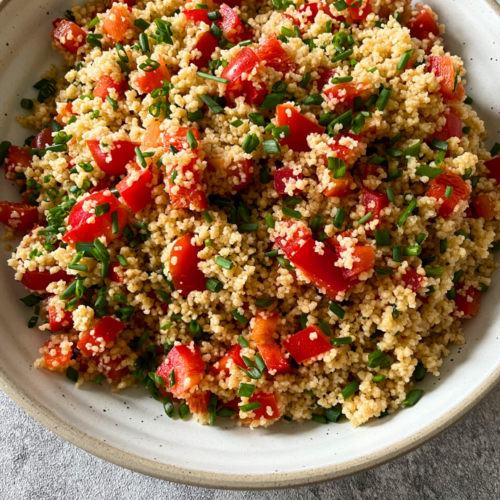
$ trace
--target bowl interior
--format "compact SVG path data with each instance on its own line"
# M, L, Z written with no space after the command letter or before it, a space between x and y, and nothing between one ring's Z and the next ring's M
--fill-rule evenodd
M164 413L162 407L140 388L113 395L108 388L89 384L76 391L72 382L62 376L34 369L32 364L47 334L26 327L30 312L18 299L27 294L23 286L13 280L13 272L5 263L11 252L0 248L0 327L2 342L0 353L0 384L14 399L43 423L85 449L122 465L172 480L213 487L265 487L295 485L344 475L389 459L421 442L460 416L499 378L500 354L500 274L483 299L481 314L465 326L467 344L452 348L438 379L429 375L421 385L426 394L415 408L400 411L395 415L375 421L355 430L346 422L324 426L313 423L284 425L280 423L269 429L253 431L233 425L230 421L221 419L215 427L200 426L193 421L170 420ZM13 0L0 2L0 70L0 139L21 145L32 132L21 128L14 119L23 112L19 104L22 98L37 95L32 86L52 63L59 64L61 58L50 48L51 21L62 14L72 3L61 0L41 0L29 3ZM492 143L500 141L500 96L497 87L500 76L498 37L500 19L491 4L484 0L456 0L451 4L445 0L431 0L431 4L447 27L446 41L448 50L463 57L467 71L467 92L475 100L475 108L484 120ZM16 189L5 180L0 187L0 199L20 200Z

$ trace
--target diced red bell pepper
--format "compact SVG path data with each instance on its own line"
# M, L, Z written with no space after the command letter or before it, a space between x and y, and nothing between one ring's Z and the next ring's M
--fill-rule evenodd
M70 330L73 326L73 319L71 311L61 310L54 305L54 301L59 299L54 295L49 298L48 303L48 307L49 327L51 332L54 333L63 330Z
M204 376L204 364L198 347L193 344L188 345L177 345L172 348L163 362L157 369L156 374L164 379L166 387L175 397L184 398L189 395L189 391L203 380ZM174 370L175 376L175 383L172 387L169 380L171 371Z
M318 326L313 325L291 336L287 339L283 341L283 345L297 363L302 363L331 350L332 348L329 339Z
M103 351L106 346L113 341L119 333L125 329L126 324L110 316L105 316L98 322L93 331L81 334L81 336L77 344L77 346L84 355L91 356ZM96 347L98 349L92 349Z
M196 23L203 22L210 26L211 22L208 18L208 10L206 9L192 9L190 10L186 10L183 12L187 19Z
M438 200L442 200L442 203L437 205L436 209L439 215L446 219L452 215L456 206L458 205L460 201L468 199L472 188L459 176L447 171L442 171L444 172L431 181L428 196L433 197ZM453 190L449 198L445 197L446 187L451 186Z
M134 164L135 166L125 178L116 185L116 188L120 194L123 201L134 213L137 213L144 209L152 201L153 181L153 177L149 169L141 169L138 165Z
M160 55L157 62L161 65L157 68L148 72L141 70L138 75L133 78L133 87L141 94L148 94L154 91L155 89L163 87L164 80L171 81L171 76L170 72L166 66L163 59Z
M484 163L486 167L489 172L486 176L490 179L496 179L499 184L500 184L500 156L498 156ZM12 145L11 148L12 150Z
M362 96L370 89L370 83L357 83L349 82L347 83L340 83L326 89L323 93L329 101L333 101L336 104L345 104L351 107L355 98Z
M346 290L357 283L350 282L344 278L341 268L334 266L337 259L336 255L324 245L321 250L322 254L316 251L316 243L311 237L290 259L293 265L302 271L303 273L320 291L324 289L326 294L331 298L335 299L338 293Z
M129 7L134 7L136 5L137 1L138 0L118 0L122 3L123 3Z
M355 6L347 8L350 17L351 17L352 21L358 23L363 21L373 12L370 0L346 0L346 2L349 6L354 5L358 5L361 1L361 5L359 7Z
M129 87L127 80L125 79L117 83L111 76L107 75L103 75L98 80L94 89L93 94L94 96L99 97L104 101L106 97L110 95L110 90L113 89L115 90L117 95L119 96L125 92Z
M463 137L463 124L461 118L456 116L452 114L445 114L446 122L442 129L431 136L430 141L434 138L439 140L446 141L451 138L456 137L460 139Z
M205 291L206 278L202 271L198 268L198 264L202 260L197 256L201 248L192 242L193 234L186 234L174 243L171 253L169 267L170 272L175 288L183 297L187 297L192 291Z
M118 368L126 357L124 356L112 359L107 355L99 357L98 369L104 374L106 378L110 379L114 382L120 381L124 376L128 374L130 370L128 366Z
M244 97L244 102L251 105L259 106L263 101L267 93L267 89L263 83L258 86L249 80L236 79L238 80L227 85L225 91L225 95L233 104L237 98Z
M441 77L440 86L440 92L444 98L454 101L461 101L465 95L465 89L462 82L457 84L455 89L456 72L452 57L448 56L434 56L434 55L429 58L430 71L434 73L437 77Z
M54 27L51 37L56 41L62 45L64 49L73 54L77 53L79 48L86 44L86 39L87 33L79 26L75 23L66 19L58 18L52 23Z
M274 172L274 187L278 194L282 195L287 194L286 188L288 181L295 180L299 180L303 178L303 173L295 174L293 169L279 169ZM299 189L294 189L293 194L298 194L302 191Z
M407 26L409 28L411 36L420 40L428 39L430 33L436 36L440 34L438 25L430 9L426 7L423 7L416 16L411 19L410 20Z
M192 414L197 414L206 413L208 410L208 406L211 393L208 391L204 391L198 394L194 394L188 397L186 401ZM203 8L198 10L204 10Z
M232 191L239 191L249 186L253 178L253 172L254 168L253 164L253 160L241 160L243 161L234 162L230 164L227 170L227 175L230 186Z
M57 282L62 280L68 283L72 281L74 277L68 275L65 271L61 270L55 273L52 273L48 270L41 271L37 270L34 271L26 270L22 277L21 282L25 287L33 291L40 291L45 292L47 287L53 282Z
M342 274L345 279L350 279L355 277L374 268L375 262L375 250L370 246L355 246L353 253L353 264L352 269L342 268ZM347 250L346 248L339 247L337 251L341 259Z
M115 3L112 7L103 23L102 29L114 44L122 42L125 38L127 32L131 27L130 11L125 6Z
M337 197L341 198L349 195L351 191L351 186L353 182L353 178L350 172L347 170L345 176L337 179L333 178L333 173L328 185L323 194L328 197Z
M246 366L244 362L241 357L241 352L242 348L240 344L235 344L216 364L211 367L211 371L216 374L220 374L223 370L229 376L229 365L231 362L240 367L246 369Z
M93 194L93 193L104 190L110 187L109 183L108 185L108 180L107 178L103 178L98 181L97 185L92 187L89 191L89 193Z
M280 139L281 145L286 145L295 152L307 152L312 151L307 142L307 138L311 133L323 134L324 128L303 115L291 104L281 104L277 106L277 127L288 125L290 130L290 136Z
M258 350L263 359L268 371L271 376L289 373L291 372L290 364L277 342L269 342L271 343L259 344L258 346Z
M223 19L215 22L218 27L222 29L226 37L230 43L236 44L242 41L247 40L252 38L252 33L248 30L240 19L237 13L230 7L226 4L222 4L219 11Z
M23 147L15 146L10 146L9 150L8 157L5 162L5 178L9 180L26 183L26 179L15 179L14 175L17 173L20 174L25 174L25 170L31 165L31 157L28 149Z
M118 273L118 269L122 267L121 266L118 262L114 262L110 264L109 277L112 282L123 283L123 277Z
M234 82L240 78L243 73L249 74L255 67L261 63L261 60L254 50L248 47L244 47L238 54L224 69L221 75L222 78L227 79Z
M273 335L276 329L277 325L279 321L279 315L277 312L273 312L263 311L256 314L252 331L251 336L252 340L258 344L265 343L269 343L274 342Z
M260 45L257 51L257 56L263 61L266 66L284 74L296 71L296 65L293 59L284 48L282 43L277 39L276 35L273 34L263 40Z
M402 275L402 280L406 288L410 288L413 292L417 292L417 290L421 287L425 277L421 275L415 270L412 268L406 268L406 273Z
M141 146L144 150L147 149L160 147L162 144L160 127L162 123L158 121L154 121L148 125L146 132L143 137L141 144Z
M100 141L92 139L93 140L86 140L87 145L91 153L94 160L102 171L108 175L117 176L127 173L126 165L134 159L136 154L135 151L136 144L130 141L122 141L124 140L113 141L114 149L108 152L101 149Z
M260 403L261 407L252 411L254 415L253 419L258 420L262 417L266 419L275 419L280 417L280 414L274 393L264 393L260 392L262 393L254 394L248 401L249 403L256 402Z
M332 79L337 75L337 70L333 69L325 69L318 71L320 72L320 76L317 82L318 91L321 93L323 89L330 81ZM315 5L313 4L305 4L308 5Z
M68 224L71 228L68 232L64 234L63 240L74 248L76 242L92 242L99 237L105 237L108 242L120 237L124 228L127 224L128 220L128 209L121 203L117 199L108 189L91 194L78 202L72 209L69 215ZM95 207L105 203L109 203L110 209L106 214L95 216ZM117 211L118 227L118 231L113 234L112 225L112 213Z
M487 220L491 220L496 216L495 203L491 199L488 194L481 194L471 200L473 206L478 216L483 218Z
M281 248L288 258L292 258L295 253L311 238L312 234L311 230L303 224L292 222L294 221L283 221L279 230L277 229L273 232L273 237L277 245Z
M344 161L347 165L351 166L358 160L365 150L362 142L363 136L351 133L344 133L339 135L334 139L333 144L328 144L329 148L334 152L334 156ZM347 142L351 143L353 147L352 148L342 144ZM357 145L350 141L356 141ZM325 158L325 163L327 162L327 158Z
M31 143L31 147L40 150L42 150L49 146L53 144L52 129L50 128L45 128L33 139Z
M62 371L68 367L70 363L72 356L73 352L71 348L68 352L64 352L59 344L54 344L52 340L50 339L44 343L42 347L45 350L44 355L44 360L47 368L50 370Z
M69 103L65 103L62 107L59 108L59 112L55 119L60 125L64 127L66 125L73 114L72 104L70 101Z
M363 188L362 201L363 206L366 208L366 213L373 211L377 217L383 209L389 206L389 201L387 195L378 192Z
M210 60L213 53L218 46L218 39L209 31L202 33L198 39L193 47L192 51L199 51L200 53L192 62L196 65L199 70L204 68L208 68L208 63Z
M457 291L454 299L456 307L456 311L463 313L463 316L470 317L478 314L480 307L481 296L481 292L473 287L469 287L466 292L465 296L460 294L459 291L464 287L459 285L456 287Z
M199 146L192 152L193 156L192 162L184 166L172 169L168 174L168 185L170 198L173 209L187 208L193 210L200 211L205 210L208 206L206 195L203 189L198 171L196 167ZM199 139L198 129L186 127L181 127L174 133L165 132L163 136L164 147L168 150L171 144L178 150L191 151L187 138L187 132L191 129L197 142ZM176 176L172 176L174 169L176 172Z
M306 13L306 21L312 23L315 19L320 10L328 15L332 15L329 7L327 4L320 2L315 3L311 3L300 5L298 9L298 13Z
M39 220L38 208L28 205L4 201L0 203L0 222L17 231L26 232L30 231Z

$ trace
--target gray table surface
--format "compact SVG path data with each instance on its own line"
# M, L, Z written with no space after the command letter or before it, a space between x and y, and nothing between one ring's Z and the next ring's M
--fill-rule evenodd
M126 470L95 457L77 448L46 429L13 403L5 394L0 391L0 499L32 500L69 499L117 500L121 499L146 500L193 499L234 500L267 499L271 500L354 499L426 499L500 499L500 455L498 451L500 444L500 387L497 387L488 397L454 427L421 448L387 465L339 481L285 491L243 492L212 490L185 486L154 479Z
M500 499L500 387L498 387L468 415L446 432L419 449L393 462L373 470L334 482L289 490L273 490L258 492L211 490L175 484L141 475L104 461L68 443L45 428L28 415L0 391L0 500L104 499L163 500L252 500L256 499L277 500L325 500L335 499L406 500L423 499L427 500Z

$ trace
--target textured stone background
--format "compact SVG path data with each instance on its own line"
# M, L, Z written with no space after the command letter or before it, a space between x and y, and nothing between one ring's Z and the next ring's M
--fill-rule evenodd
M65 499L119 500L124 499L143 500L202 500L252 500L257 499L280 500L325 500L336 499L403 500L423 499L427 500L500 499L500 386L492 394L454 427L421 448L391 463L374 470L335 482L289 490L257 492L241 492L204 489L179 485L151 478L126 470L95 457L75 447L46 429L29 416L0 391L0 500L40 500Z

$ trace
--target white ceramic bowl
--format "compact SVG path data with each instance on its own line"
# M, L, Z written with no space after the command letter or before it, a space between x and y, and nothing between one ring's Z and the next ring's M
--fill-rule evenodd
M63 376L34 369L31 365L47 335L26 326L30 312L18 299L27 294L22 285L14 281L12 271L6 263L9 252L0 249L0 382L0 387L25 410L47 427L69 441L93 454L127 468L172 481L206 487L220 488L261 489L295 486L339 478L384 463L412 450L438 434L463 416L489 392L500 378L500 273L483 300L481 314L465 326L467 345L453 350L443 365L440 379L428 376L422 385L426 394L415 408L400 411L388 418L373 421L356 430L346 423L324 426L313 423L288 425L282 424L255 431L237 427L222 418L215 427L201 426L192 421L169 420L164 414L162 406L141 389L131 390L115 395L106 388L89 384L78 390ZM60 60L50 47L51 22L73 4L65 0L0 0L0 139L22 144L28 133L15 124L15 116L22 112L20 98L36 96L32 86L49 65ZM499 46L500 8L491 0L428 0L447 27L446 46L451 52L463 56L467 69L468 93L475 99L475 107L485 121L492 143L500 140ZM17 192L5 180L0 187L0 199L16 200Z

